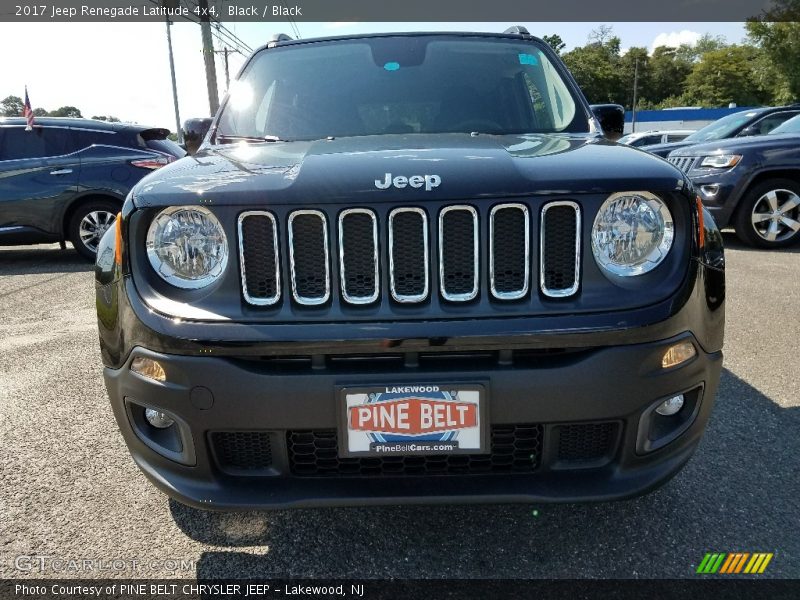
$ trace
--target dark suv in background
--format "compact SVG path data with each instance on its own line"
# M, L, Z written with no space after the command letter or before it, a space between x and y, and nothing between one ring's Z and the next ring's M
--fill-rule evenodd
M668 160L686 173L719 227L734 227L739 238L750 245L766 248L780 248L800 242L800 115L762 136L732 139L696 145L669 153Z
M700 129L678 142L640 146L641 149L665 158L673 151L693 145L738 137L765 135L786 121L800 114L800 104L794 104L789 106L746 109L719 119Z
M22 118L1 118L0 123L0 246L70 241L81 256L94 259L100 238L113 222L129 190L148 173L185 155L182 148L166 138L170 132L166 129L85 119L59 118L38 118L31 131L26 131L26 121Z

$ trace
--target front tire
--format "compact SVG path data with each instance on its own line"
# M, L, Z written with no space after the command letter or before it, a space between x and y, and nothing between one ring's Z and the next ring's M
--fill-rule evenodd
M98 246L100 240L107 230L112 227L119 211L119 205L110 200L95 200L79 206L70 219L68 227L68 237L76 251L82 256L90 260L95 260Z
M738 210L735 225L736 235L745 243L752 246L770 249L785 247L800 241L800 183L790 179L779 178L762 182L750 189L744 197Z

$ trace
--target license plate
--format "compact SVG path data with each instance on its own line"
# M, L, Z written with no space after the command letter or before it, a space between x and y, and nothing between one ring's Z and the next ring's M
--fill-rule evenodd
M460 385L422 384L418 385L389 385L365 387L345 387L340 389L340 456L374 456L479 453L487 452L485 387L478 384Z

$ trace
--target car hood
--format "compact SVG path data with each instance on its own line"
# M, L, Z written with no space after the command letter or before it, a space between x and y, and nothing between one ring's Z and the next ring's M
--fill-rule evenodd
M677 142L673 142L642 146L639 148L643 150L661 157L665 157L672 151L686 147L691 146L694 142L679 141Z
M692 145L672 152L669 156L702 156L714 154L737 153L743 153L774 148L800 147L800 134L770 134L757 136L719 140L701 144Z
M643 189L658 191L674 190L683 184L683 176L674 166L640 150L611 143L592 135L523 135L416 134L351 137L328 140L225 145L206 148L195 156L184 158L149 175L134 188L132 195L136 207L205 203L250 205L272 203L359 203L504 197L540 194L611 193L615 191ZM439 185L413 187L409 185L382 189L388 173L389 177L436 176Z

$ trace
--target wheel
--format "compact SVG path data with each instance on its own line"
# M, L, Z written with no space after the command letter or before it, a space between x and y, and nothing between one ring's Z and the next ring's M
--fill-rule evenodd
M79 206L72 216L68 225L68 237L76 251L87 259L94 260L96 256L98 245L103 235L113 224L119 211L119 205L110 200L94 200Z
M800 241L800 183L789 179L772 179L756 185L745 195L737 212L735 223L736 234L744 242L755 247L770 248L785 247Z

